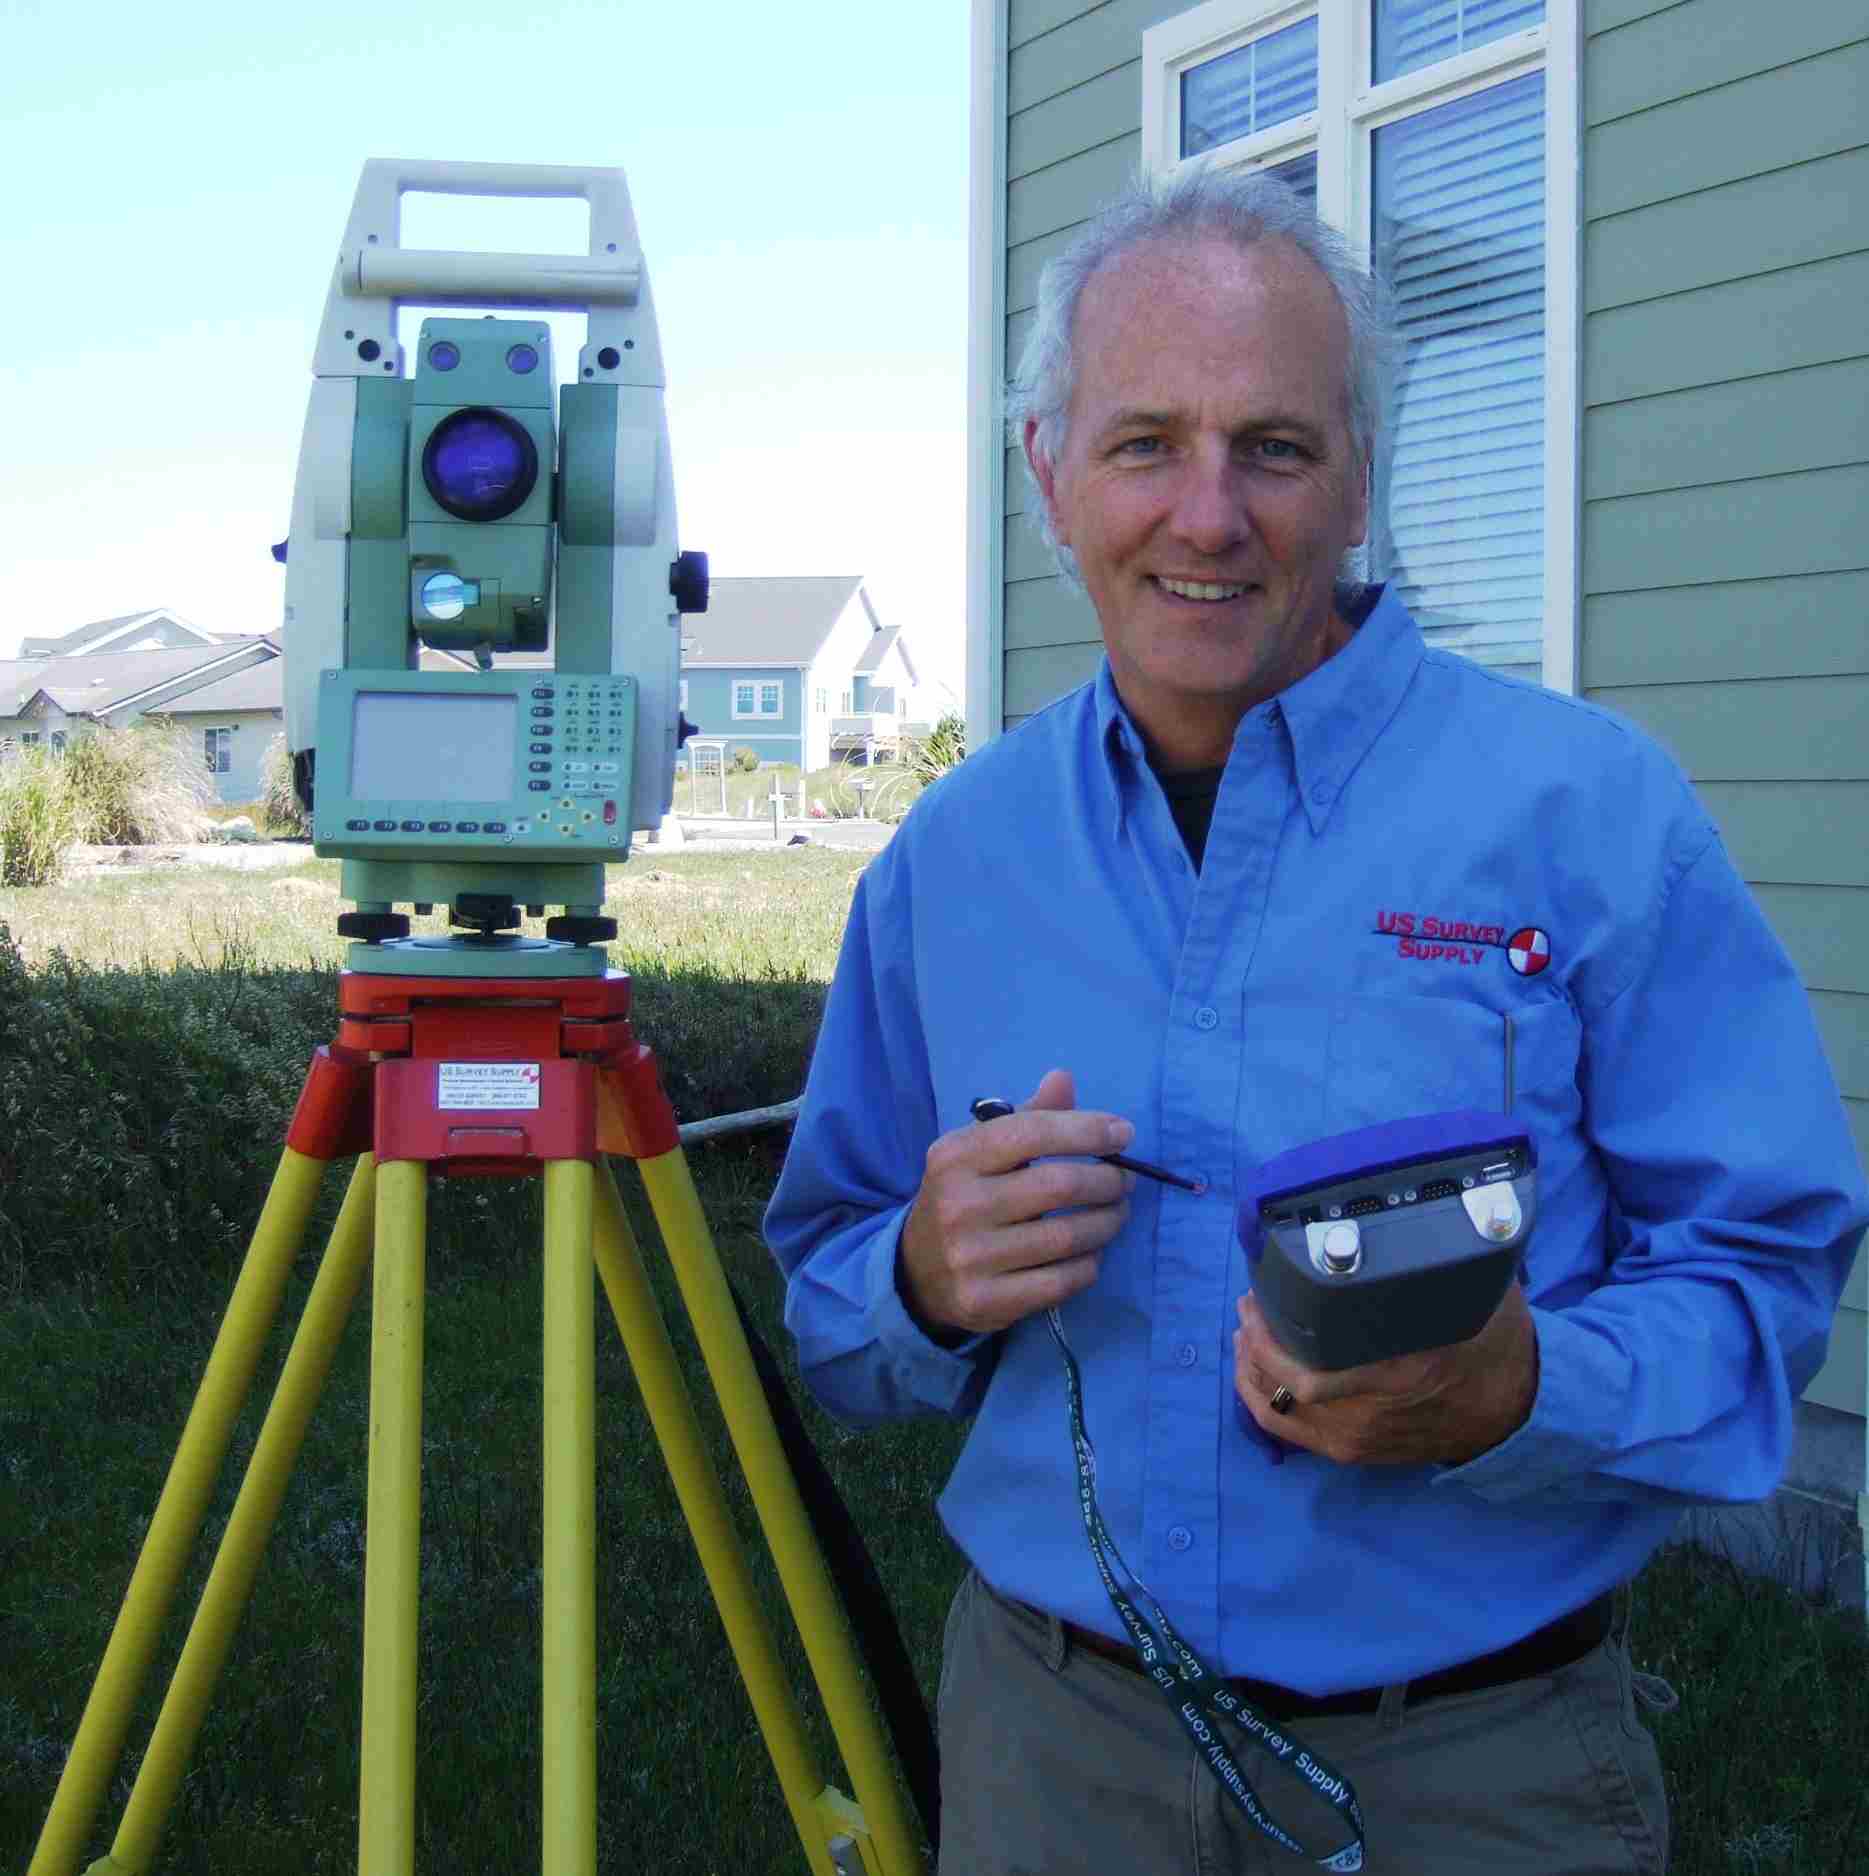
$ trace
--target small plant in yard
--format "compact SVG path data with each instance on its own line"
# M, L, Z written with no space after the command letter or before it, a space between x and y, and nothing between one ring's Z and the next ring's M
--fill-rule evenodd
M745 773L752 773L759 768L760 760L756 752L749 746L742 745L734 748L728 756L729 765L735 770Z
M88 809L90 841L116 845L143 845L191 839L206 808L214 799L213 785L203 763L198 742L183 729L141 723L129 729L100 728L76 738L63 758L68 784Z
M964 720L952 711L938 721L925 737L905 744L901 765L873 767L841 763L824 773L822 794L833 816L866 818L887 823L898 823L919 798L924 789L962 761L966 753ZM809 778L816 789L820 775Z
M92 838L94 822L90 805L72 785L66 757L38 747L20 749L9 740L0 741L0 886L37 887L56 883L62 876L71 845Z
M928 736L914 743L907 757L908 767L924 784L934 781L964 760L967 752L965 723L958 713L948 712L935 723Z
M261 771L262 793L260 807L267 827L272 831L302 837L310 835L310 823L293 787L292 760L282 731L269 744L262 758Z

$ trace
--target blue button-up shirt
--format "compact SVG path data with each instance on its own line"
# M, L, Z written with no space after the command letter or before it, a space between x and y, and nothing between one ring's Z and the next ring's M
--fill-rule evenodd
M1136 1155L1208 1182L1200 1196L1140 1180L1095 1284L1061 1310L1082 1373L1101 1507L1122 1553L1212 1667L1323 1694L1417 1677L1503 1646L1637 1573L1690 1505L1762 1501L1783 1478L1797 1399L1819 1369L1869 1201L1804 991L1679 768L1649 738L1611 713L1429 650L1400 602L1385 592L1344 650L1238 725L1197 874L1108 670L970 759L928 793L859 883L791 1151L765 1221L807 1383L833 1414L854 1425L930 1410L976 1418L938 1509L955 1542L999 1590L1072 1621L1120 1636L1078 1516L1061 1359L1041 1314L950 1352L921 1334L894 1284L898 1237L931 1144L985 1094L1023 1101L1050 1067L1072 1070L1079 1103L1130 1118ZM1235 1233L1235 1203L1255 1162L1310 1140L1383 1120L1504 1101L1506 1017L1515 1035L1513 1108L1538 1145L1538 1220L1526 1264L1541 1370L1530 1419L1466 1465L1345 1466L1299 1451L1275 1467L1235 1418L1231 1336L1248 1273Z

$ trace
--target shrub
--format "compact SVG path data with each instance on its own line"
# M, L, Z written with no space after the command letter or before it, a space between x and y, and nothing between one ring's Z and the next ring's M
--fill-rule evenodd
M198 740L184 729L141 723L130 729L101 728L74 740L64 758L68 784L86 807L89 831L82 838L105 844L142 845L193 838L204 810L214 799L213 785L203 763Z
M227 1273L249 1243L315 1046L330 1041L337 1021L338 977L335 969L261 966L235 946L219 962L157 970L98 969L57 952L41 968L28 967L6 925L0 922L0 1304L32 1285L101 1283L116 1291L161 1298ZM824 965L770 961L737 977L710 966L674 960L633 966L633 1022L654 1051L664 1086L683 1120L789 1101L800 1092L825 1001ZM523 1181L461 1181L462 1188L493 1191L491 1211L475 1211L472 1243L450 1241L451 1260L507 1257L513 1245L537 1242L538 1225ZM788 1136L781 1130L709 1149L710 1158L736 1154L769 1184ZM327 1181L318 1216L329 1219L343 1184Z
M269 744L262 759L261 770L262 794L259 804L268 830L307 838L311 831L310 822L293 788L292 760L283 730Z
M162 972L95 971L59 955L43 970L28 971L5 925L0 925L0 1193L0 1291L16 1290L26 1269L68 1281L109 1274L127 1287L164 1288L192 1265L222 1268L248 1241L313 1045L330 1037L336 1000L334 972L257 971L240 962Z
M966 731L964 719L957 713L949 712L936 722L927 737L914 744L907 757L908 768L925 784L938 778L960 763L966 756Z
M67 757L38 747L20 749L7 739L0 742L0 885L20 887L52 885L62 878L67 852L74 843L92 838L95 824L84 796L72 786Z
M756 771L760 765L760 757L751 747L742 745L735 748L729 754L728 761L731 768L738 771L748 773Z

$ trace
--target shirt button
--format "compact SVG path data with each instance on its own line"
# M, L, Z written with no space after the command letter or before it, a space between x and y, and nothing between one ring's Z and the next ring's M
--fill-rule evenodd
M1212 1007L1202 1006L1195 1011L1193 1019L1196 1027L1204 1031L1210 1031L1218 1025L1219 1019L1218 1014Z
M1194 1366L1198 1358L1195 1346L1191 1343L1183 1343L1176 1352L1176 1360L1181 1367L1186 1368Z
M1311 795L1313 802L1321 805L1329 802L1333 797L1335 790L1330 784L1319 783L1312 788Z
M1178 1552L1184 1552L1190 1548L1193 1542L1193 1536L1190 1530L1184 1526L1178 1525L1171 1528L1168 1533L1168 1541L1171 1548Z

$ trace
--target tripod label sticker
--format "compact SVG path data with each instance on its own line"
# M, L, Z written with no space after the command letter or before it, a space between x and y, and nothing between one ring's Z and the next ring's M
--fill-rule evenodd
M537 1062L442 1062L438 1063L437 1108L459 1110L496 1110L539 1109L541 1069Z

